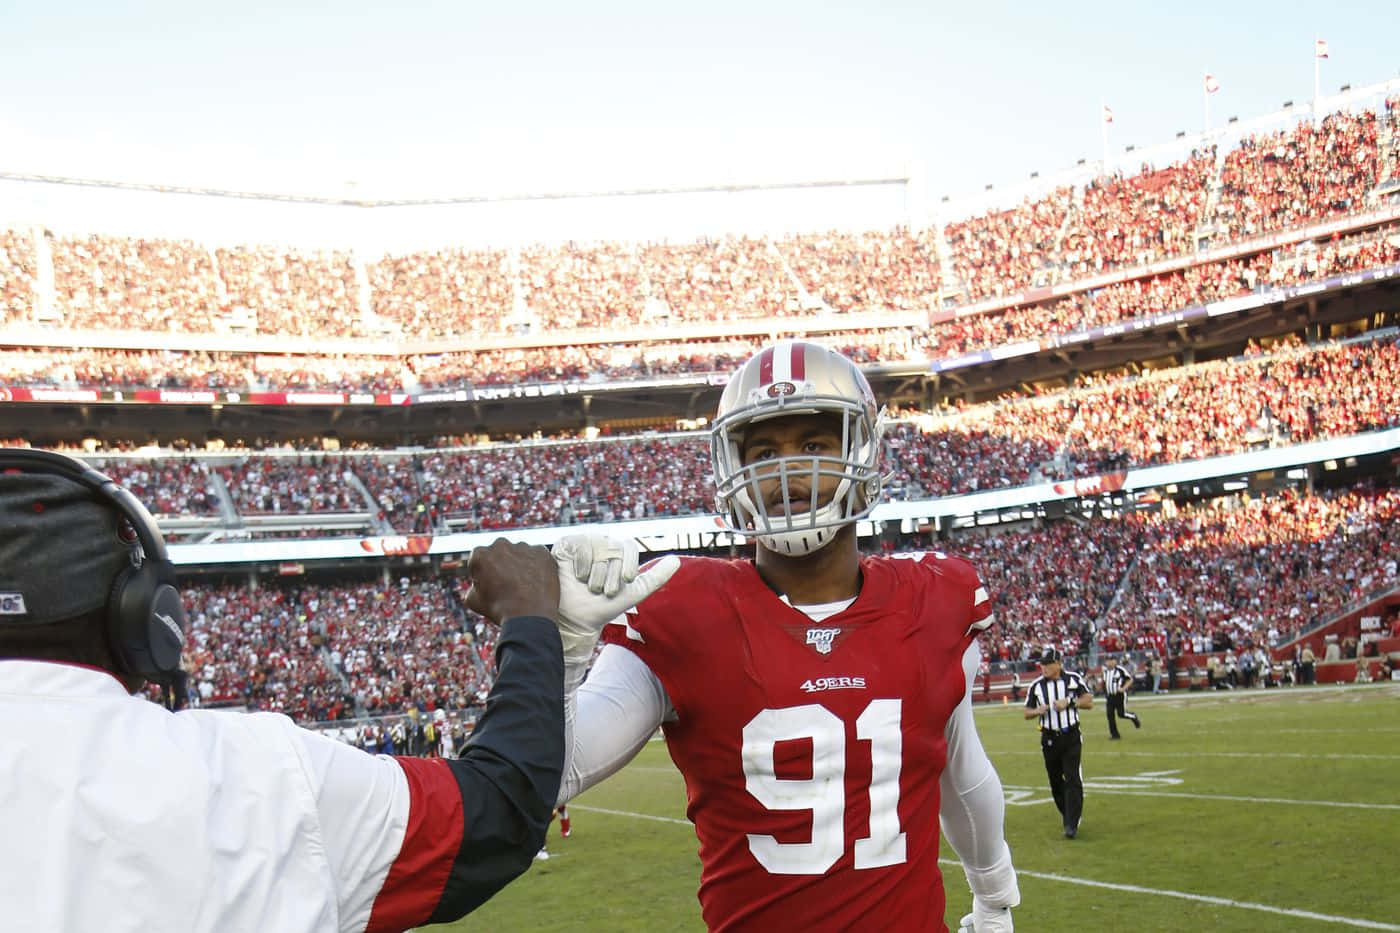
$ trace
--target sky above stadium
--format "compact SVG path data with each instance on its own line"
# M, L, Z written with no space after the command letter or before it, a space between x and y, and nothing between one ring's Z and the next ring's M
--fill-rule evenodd
M1329 42L1320 80L1324 94L1400 76L1393 1L1318 4L1212 2L1047 4L870 2L837 4L720 0L691 6L635 2L399 2L95 3L9 4L0 13L0 170L282 192L329 192L373 198L890 176L922 168L929 200L1011 183L1102 156L1102 105L1112 108L1109 151L1160 143L1203 127L1203 77L1209 70L1221 85L1210 101L1213 122L1263 113L1312 98L1315 38Z

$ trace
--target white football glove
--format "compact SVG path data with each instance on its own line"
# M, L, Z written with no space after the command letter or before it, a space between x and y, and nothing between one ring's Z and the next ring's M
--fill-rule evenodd
M1002 853L995 863L985 869L973 869L964 864L964 873L973 894L973 910L961 919L958 933L1010 933L1013 929L1011 908L1021 904L1017 877L1012 861L1010 846L1003 842ZM1005 905L996 908L993 904Z
M958 933L1013 933L1014 929L1010 907L995 908L984 905L980 900L974 898L972 911L961 918Z
M568 681L580 680L604 625L643 600L666 582L680 565L680 559L673 555L662 558L639 573L636 541L614 539L598 533L569 535L559 540L551 550L559 569L560 596L558 621Z

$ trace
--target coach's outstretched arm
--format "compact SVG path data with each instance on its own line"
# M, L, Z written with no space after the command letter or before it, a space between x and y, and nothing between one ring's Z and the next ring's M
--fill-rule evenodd
M559 594L555 563L546 549L498 540L490 546L473 550L467 567L473 584L467 603L475 611L502 624L496 651L498 673L484 711L460 758L446 761L461 791L463 829L459 853L430 922L453 920L475 908L528 868L545 838L560 781L564 757L563 658L556 620Z

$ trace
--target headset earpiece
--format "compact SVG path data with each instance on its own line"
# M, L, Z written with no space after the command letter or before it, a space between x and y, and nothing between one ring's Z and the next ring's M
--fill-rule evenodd
M179 593L172 584L162 579L161 567L149 559L143 559L141 566L126 569L115 579L108 605L108 639L118 660L128 672L166 685L179 667L183 645L184 613Z

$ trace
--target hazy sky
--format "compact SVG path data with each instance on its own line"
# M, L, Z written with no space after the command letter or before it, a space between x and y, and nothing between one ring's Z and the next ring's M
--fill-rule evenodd
M922 163L931 197L1011 182L1100 155L1100 100L1113 108L1112 145L1150 145L1202 126L1202 74L1209 68L1223 87L1211 100L1216 119L1260 114L1312 95L1314 38L1327 38L1332 56L1321 67L1324 93L1400 75L1394 1L1295 4L1279 2L1049 3L778 2L717 0L695 5L631 2L387 3L248 0L237 4L38 2L0 4L0 169L281 191L334 190L353 180L366 197L554 190L888 174Z

